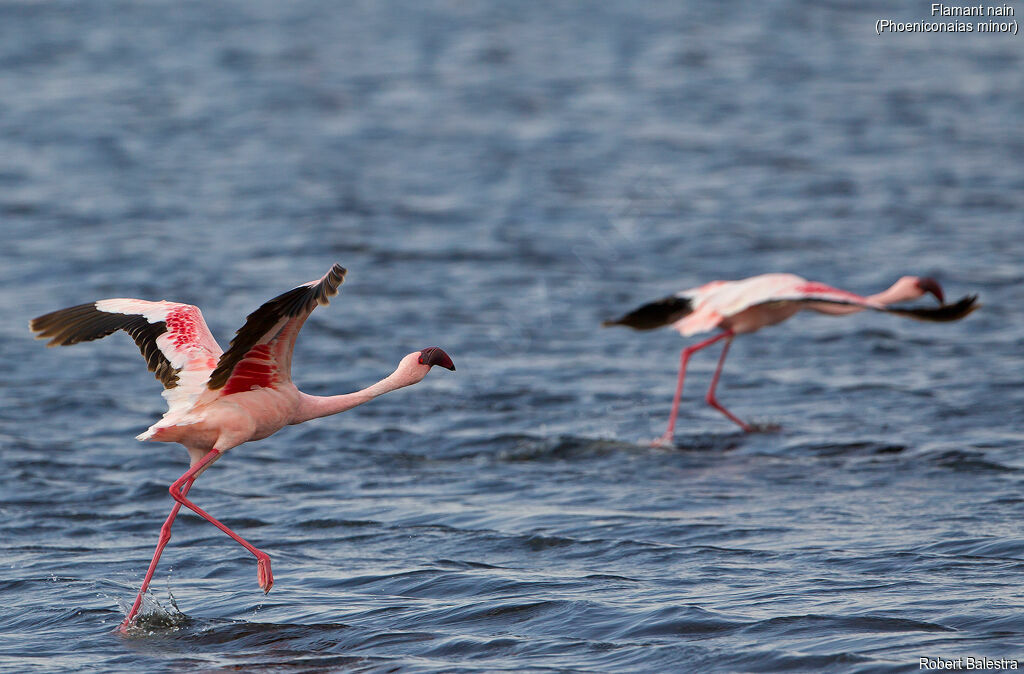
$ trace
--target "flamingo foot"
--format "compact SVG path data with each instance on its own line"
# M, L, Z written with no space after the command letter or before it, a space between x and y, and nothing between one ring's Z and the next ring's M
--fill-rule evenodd
M666 432L665 434L653 440L649 445L653 448L670 447L674 445L673 440L675 434Z
M257 570L258 582L260 588L267 594L273 586L273 575L271 569L270 557L265 554L261 554L261 556L257 556L257 562L258 566Z
M706 398L707 404L720 412L730 420L737 424L744 432L749 433L754 431L756 428L744 422L733 414L718 402L716 398L709 394Z
M140 612L143 599L143 593L141 590L136 598L136 599L124 620L121 622L116 631L122 634L127 634L134 625Z

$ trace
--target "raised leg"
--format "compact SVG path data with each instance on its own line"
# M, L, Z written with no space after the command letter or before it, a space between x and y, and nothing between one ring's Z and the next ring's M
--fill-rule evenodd
M717 367L713 377L705 399L708 404L718 410L735 423L739 425L745 432L751 432L751 427L742 421L721 405L716 399L715 392L723 367L725 360L733 338L733 334L729 333L729 336L723 347Z
M252 545L223 524L190 501L184 496L187 489L183 488L190 479L194 479L194 475L203 470L210 463L216 460L222 454L219 450L213 449L170 487L170 493L175 500L210 522L241 545L257 558L257 573L259 586L267 594L273 585L273 579L269 556Z
M138 595L128 615L119 627L120 631L125 632L136 618L142 602L142 597L147 590L163 550L171 536L171 526L183 504L212 523L237 541L258 558L258 584L268 593L273 583L269 557L260 551L189 501L185 497L198 475L221 456L221 451L211 450L170 486L170 493L176 502L162 528L157 547Z
M652 446L658 447L672 444L677 416L683 390L686 369L690 355L726 337L730 339L735 335L730 329L715 336L691 346L684 348L681 353L680 366L676 390L667 428L664 434L652 442Z

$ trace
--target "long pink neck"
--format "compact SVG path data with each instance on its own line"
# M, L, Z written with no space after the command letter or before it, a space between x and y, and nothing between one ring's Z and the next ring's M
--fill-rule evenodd
M920 297L921 292L912 279L902 278L884 291L865 297L871 302L884 306ZM829 304L822 303L810 306L810 308L820 313L831 315L846 315L860 312L866 310L865 306Z
M888 305L905 301L917 299L922 293L913 281L909 281L905 279L900 279L889 288L879 293L869 296L868 299L884 305Z
M417 381L402 375L397 371L367 388L351 393L325 397L311 395L300 392L300 403L291 424L298 424L309 420L332 415L354 408L386 393L411 384Z

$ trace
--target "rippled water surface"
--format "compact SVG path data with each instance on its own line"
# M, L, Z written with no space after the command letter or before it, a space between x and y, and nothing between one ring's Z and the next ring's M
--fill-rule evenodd
M918 657L1024 658L1022 388L1024 149L1021 39L1010 35L874 35L888 2L340 3L310 2L0 2L0 350L0 671L918 671ZM385 375L406 352L438 344L459 367L342 415L309 423L234 450L196 483L193 499L271 555L277 584L264 598L249 554L195 515L181 515L156 577L143 628L126 638L112 632L139 585L170 502L166 488L188 465L181 447L133 441L164 409L158 387L126 336L48 351L25 328L32 315L100 298L126 296L197 303L223 344L259 302L325 272L335 260L351 270L340 296L310 317L297 348L293 376L303 389L320 395L358 389ZM669 413L680 339L672 333L599 329L601 319L680 288L769 271L790 271L867 294L908 273L937 276L952 297L979 292L985 307L959 324L921 324L886 315L804 316L734 343L719 398L741 416L782 429L745 436L701 400L716 356L695 357L675 449L651 449ZM916 3L891 18L923 20L926 3Z

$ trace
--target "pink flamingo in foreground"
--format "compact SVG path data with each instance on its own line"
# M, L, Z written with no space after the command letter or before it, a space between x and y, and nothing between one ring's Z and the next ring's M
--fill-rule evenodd
M721 340L725 342L706 397L706 402L748 432L756 429L735 416L717 401L715 392L730 345L736 335L749 333L782 322L803 309L831 315L846 315L870 309L927 321L954 321L965 317L978 307L977 296L967 296L953 304L945 304L942 288L933 278L904 276L885 291L865 297L791 274L770 273L735 281L715 281L643 305L618 319L605 321L604 326L624 325L639 330L649 330L670 325L685 337L719 328L723 332L682 350L677 386L667 429L652 445L659 446L671 443L682 393L687 362L693 353ZM919 298L926 293L932 293L941 305L935 308L897 308L889 305Z
M179 303L121 298L102 300L56 311L32 320L30 326L38 338L50 339L47 346L67 345L98 339L123 329L135 340L155 377L163 383L169 411L136 439L183 444L190 454L190 468L169 487L175 504L161 529L159 540L136 600L119 628L125 632L134 622L162 552L170 538L172 524L182 504L223 531L256 557L259 587L268 593L273 583L269 557L185 497L197 477L228 450L246 442L266 438L286 426L346 411L381 395L420 382L434 365L455 370L451 357L435 346L405 355L393 373L362 391L322 398L300 392L291 380L290 370L294 344L301 327L315 307L327 304L344 280L347 270L336 264L324 277L297 287L268 301L248 316L225 352L218 346L197 307Z

